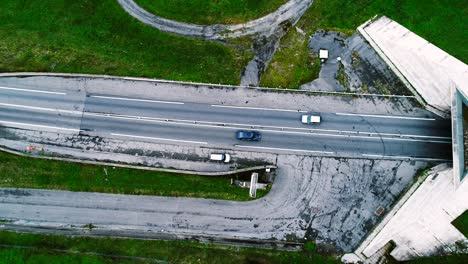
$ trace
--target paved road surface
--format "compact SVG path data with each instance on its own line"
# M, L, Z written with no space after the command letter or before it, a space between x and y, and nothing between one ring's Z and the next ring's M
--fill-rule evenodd
M119 97L102 94L86 94L82 91L75 92L46 89L42 87L34 88L28 87L0 86L0 124L5 126L39 130L58 130L65 133L78 133L153 142L204 145L221 147L225 146L258 151L303 153L313 153L338 156L345 155L368 157L408 157L432 159L450 159L451 153L450 121L444 119L340 113L320 113L322 120L321 125L305 125L300 122L300 114L307 113L309 109L294 109L293 105L288 109L262 108L245 107L240 105L214 105L191 102L179 102L139 98ZM234 134L238 129L251 129L263 132L262 142L242 142L235 139Z
M266 197L248 202L238 202L208 199L204 199L87 193L60 191L0 188L0 219L10 219L20 226L35 226L71 228L85 235L89 234L89 229L79 228L90 223L112 235L119 235L124 231L128 231L127 235L132 235L133 231L144 232L150 237L158 233L187 234L249 239L282 240L291 235L301 238L308 232L308 239L314 239L320 244L332 243L339 250L349 251L355 248L377 220L374 211L380 206L388 207L408 183L412 181L415 172L427 166L427 162L421 161L408 162L383 160L347 159L285 155L278 155L277 160L278 170L276 179L271 191ZM55 232L55 228L50 228L48 232Z
M376 99L374 104L362 100L325 100L320 96L312 97L310 109L296 109L294 103L274 109L237 108L245 106L265 106L264 102L283 103L284 98L289 98L297 104L308 105L309 97L283 95L275 101L275 97L262 91L255 95L245 96L253 90L237 89L236 93L228 92L232 88L213 90L182 87L174 87L176 92L191 91L180 98L192 98L191 94L198 95L198 101L162 102L153 95L151 101L139 98L111 98L105 94L86 94L86 91L96 91L102 84L102 90L109 92L109 82L73 82L68 78L54 79L55 88L39 86L47 82L46 78L36 78L33 85L19 87L20 82L26 83L29 79L23 78L0 83L0 125L73 134L78 133L159 142L222 147L235 145L240 149L275 152L278 169L275 183L266 198L248 202L239 202L198 199L67 192L63 191L0 189L0 218L12 219L17 225L53 227L62 226L73 227L87 235L89 231L78 228L91 223L116 235L118 230L136 230L150 235L156 233L185 233L233 238L284 239L290 236L304 237L306 233L320 244L333 243L338 250L349 251L356 247L378 218L373 212L380 206L388 207L413 178L414 173L428 165L425 161L349 159L303 156L312 152L337 155L352 154L356 156L369 155L391 155L446 159L450 157L450 123L445 120L388 116L350 115L346 113L321 113L324 122L319 126L305 126L298 121L302 111L309 111L320 100L334 103L333 108L347 104L342 109L367 109L353 106L358 101L360 106L378 105L393 109L399 105ZM246 143L235 141L234 131L249 126L262 131L264 136L262 142ZM243 103L233 103L227 107L214 106L209 103L202 104L203 94L237 94L235 100ZM121 82L120 86L137 87L140 83ZM159 91L169 88L157 83ZM260 104L252 104L254 100L262 100ZM67 87L71 82L74 88ZM220 102L230 101L223 98Z

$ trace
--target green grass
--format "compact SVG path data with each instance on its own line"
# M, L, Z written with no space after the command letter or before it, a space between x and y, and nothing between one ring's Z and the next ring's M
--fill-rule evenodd
M410 264L456 264L467 263L468 261L468 254L462 254L458 255L442 256L426 257L420 258L410 261L403 262L403 263Z
M230 186L230 178L191 176L131 169L117 168L63 162L29 158L6 153L0 151L0 187L23 188L30 188L109 193L182 197L193 197L219 199L243 201L250 200L247 189ZM257 198L265 196L269 190L258 190ZM105 167L108 172L107 181L104 171Z
M327 257L308 252L295 252L272 250L230 247L210 244L206 244L184 241L164 241L108 238L76 237L8 232L9 231L0 231L0 244L7 245L34 247L34 249L24 249L0 247L0 262L11 263L45 263L49 264L62 263L112 263L110 257L87 255L83 252L91 252L101 254L115 255L150 258L171 263L224 263L228 264L257 263L267 264L280 263L290 264L297 263L341 263L333 257ZM115 258L114 263L131 263L123 258ZM77 254L69 254L53 250L76 250ZM132 263L145 263L150 261L134 261Z
M249 54L228 47L220 44L196 39L185 38L162 32L138 22L124 11L115 0L56 0L52 1L32 0L0 0L0 72L27 71L52 72L85 73L138 76L176 80L231 84L238 84L241 70L248 60Z
M136 0L135 2L147 10L162 17L179 21L200 24L231 24L244 22L261 17L276 10L288 0L189 0Z
M452 224L466 237L468 237L468 211L465 211L465 212L453 221Z
M0 263L11 264L31 263L38 264L108 264L116 263L114 258L80 254L69 254L42 249L7 248L0 247ZM130 264L131 263L146 263L143 261L122 259L118 259L118 263Z
M299 33L293 28L282 40L279 47L267 69L261 78L261 81L260 85L266 87L293 88L297 88L304 83L310 82L317 78L320 71L320 60L317 58L310 55L307 46L307 38Z
M385 15L396 21L462 61L468 62L468 49L465 42L468 37L468 6L465 1L435 0L315 0L311 7L296 25L306 32L309 37L318 29L337 30L349 35L353 34L357 27L372 17L377 14ZM310 77L302 78L297 76L318 76L319 69L315 68L310 64L314 60L308 55L307 44L308 38L292 29L282 40L279 51L274 56L269 67L261 79L261 85L271 87L297 88L301 84L309 81Z

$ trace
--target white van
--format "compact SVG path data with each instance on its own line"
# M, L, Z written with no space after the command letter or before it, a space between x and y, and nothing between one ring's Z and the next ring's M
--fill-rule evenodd
M215 161L222 161L226 163L230 162L231 158L232 157L228 154L210 154L210 160Z

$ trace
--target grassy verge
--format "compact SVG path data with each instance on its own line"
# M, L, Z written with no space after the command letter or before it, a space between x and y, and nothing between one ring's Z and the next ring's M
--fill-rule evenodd
M275 54L269 67L263 76L261 82L261 86L296 88L310 79L310 77L302 79L297 76L317 76L319 69L312 66L313 58L308 55L307 45L308 37L318 29L335 30L351 35L356 29L361 24L377 14L385 15L398 22L452 55L468 63L468 51L465 44L468 36L468 32L465 25L468 24L468 7L463 1L435 0L422 1L418 0L407 0L403 1L391 0L315 0L311 7L296 25L306 33L307 38L295 30L291 30L283 39L279 51Z
M452 224L466 237L468 237L468 211L465 211L465 212L453 221Z
M340 263L336 258L321 256L309 251L299 252L293 252L273 250L263 250L247 248L237 248L224 246L183 241L164 241L106 238L76 237L36 234L19 233L0 231L0 244L28 247L33 248L20 248L0 247L0 258L8 263L46 263L50 264L61 263L149 263L231 263L235 264L248 263ZM128 259L128 257L150 258L146 259ZM63 252L65 251L74 251L77 253Z
M0 1L0 72L26 71L84 73L153 77L166 79L231 84L238 84L241 70L251 55L217 43L207 42L202 40L180 37L162 32L138 22L124 11L115 0L61 0L51 1L31 0L25 1Z
M244 189L230 185L230 178L191 176L139 170L79 164L22 157L11 154L0 152L0 187L49 189L90 192L96 192L126 194L206 198L245 201L251 199L248 194L248 189ZM268 190L258 190L257 197L262 197L267 194ZM107 177L104 169L109 173Z
M440 256L430 257L426 257L420 258L410 261L403 262L403 263L410 264L454 264L467 263L468 261L468 256L466 253L465 255L461 254L460 255Z
M188 1L184 0L135 0L139 5L152 13L166 18L184 22L199 24L214 24L219 23L226 24L241 23L258 18L269 13L273 12L288 0L225 0L221 1L205 0L192 0Z
M463 116L462 123L463 130L464 158L464 171L468 171L468 104L466 104L463 100L462 103L462 118Z

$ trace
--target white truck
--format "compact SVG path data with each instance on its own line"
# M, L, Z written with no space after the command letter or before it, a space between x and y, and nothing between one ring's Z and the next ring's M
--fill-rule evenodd
M210 154L210 160L213 161L221 161L225 163L229 163L231 159L231 156L228 154Z

